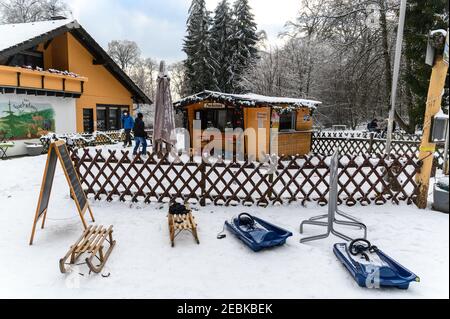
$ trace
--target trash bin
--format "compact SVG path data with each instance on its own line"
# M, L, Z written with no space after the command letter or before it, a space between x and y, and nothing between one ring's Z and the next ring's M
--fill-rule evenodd
M447 175L447 177L439 179L435 185L434 188L434 198L433 209L444 213L449 213L449 178Z

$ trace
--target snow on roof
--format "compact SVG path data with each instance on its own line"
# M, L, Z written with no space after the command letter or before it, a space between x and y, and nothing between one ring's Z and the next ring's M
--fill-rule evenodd
M63 32L72 32L82 44L91 51L94 56L107 61L104 66L128 89L134 94L133 98L137 103L152 104L152 102L146 95L125 73L114 61L107 53L80 25L76 20L66 19L57 20L43 21L30 23L8 24L0 25L0 58L8 57L17 53L16 51L28 49L33 46L53 38Z
M59 28L67 25L69 27L76 27L78 24L76 20L65 19L59 20L44 21L29 23L10 24L6 24L0 25L0 52L9 48L13 47L22 43L40 36Z
M312 106L314 107L318 105L322 104L322 102L312 100L295 98L281 97L271 97L250 93L249 94L241 95L234 95L238 98L244 99L253 100L257 102L273 104L294 104L304 106Z
M447 119L447 120L449 119L449 115L444 113L442 109L440 109L440 111L433 117L441 119Z
M436 30L432 30L430 33L431 36L433 36L437 34L441 34L445 37L447 35L447 31L443 29L438 29Z
M322 102L313 100L295 98L281 97L272 97L260 95L252 93L246 94L233 94L211 91L206 90L202 92L182 99L174 103L176 107L183 106L187 104L193 103L205 100L210 98L215 99L232 102L235 102L242 105L253 106L258 104L281 105L286 104L295 106L302 107L316 108L317 106L322 104Z

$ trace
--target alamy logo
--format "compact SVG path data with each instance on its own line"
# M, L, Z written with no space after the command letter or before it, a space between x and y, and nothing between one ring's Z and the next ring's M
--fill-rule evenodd
M278 142L279 132L277 128L266 129L262 128L255 129L251 128L244 130L240 128L226 128L224 132L216 128L212 127L206 129L202 128L202 122L194 119L193 124L192 137L188 130L176 129L172 131L172 139L177 141L179 136L183 136L184 144L171 149L171 157L176 161L181 161L179 153L187 153L192 152L197 159L201 159L205 163L213 165L218 162L227 161L245 161L247 156L248 161L252 162L257 161L263 164L262 167L264 174L272 175L277 172L279 158L278 147Z
M80 267L76 265L74 265L70 267L70 272L65 279L65 284L66 288L71 289L79 289L81 286L81 279L82 277Z
M380 268L376 266L369 265L365 267L368 274L366 281L366 287L370 289L377 289L381 288L380 280L381 276L380 272Z

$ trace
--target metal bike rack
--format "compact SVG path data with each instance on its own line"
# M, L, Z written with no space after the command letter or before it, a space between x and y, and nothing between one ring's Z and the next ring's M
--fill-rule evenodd
M310 225L327 227L327 231L325 234L304 238L299 242L303 243L328 238L332 234L347 241L352 241L352 238L336 230L334 225L342 225L357 228L364 231L364 238L367 239L367 229L366 225L359 221L354 217L339 210L337 205L338 201L338 191L339 169L339 151L337 148L331 160L330 167L330 186L329 199L328 214L314 217L301 223L300 228L300 233L303 234L305 224L306 225ZM336 216L342 217L342 219L337 219ZM326 219L328 221L320 221Z

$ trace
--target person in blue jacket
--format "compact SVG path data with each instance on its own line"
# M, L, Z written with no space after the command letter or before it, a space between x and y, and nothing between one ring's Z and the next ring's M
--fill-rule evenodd
M132 145L132 143L131 132L134 126L134 121L132 117L129 113L128 111L124 111L122 117L122 126L125 131L125 138L124 147L131 147Z

